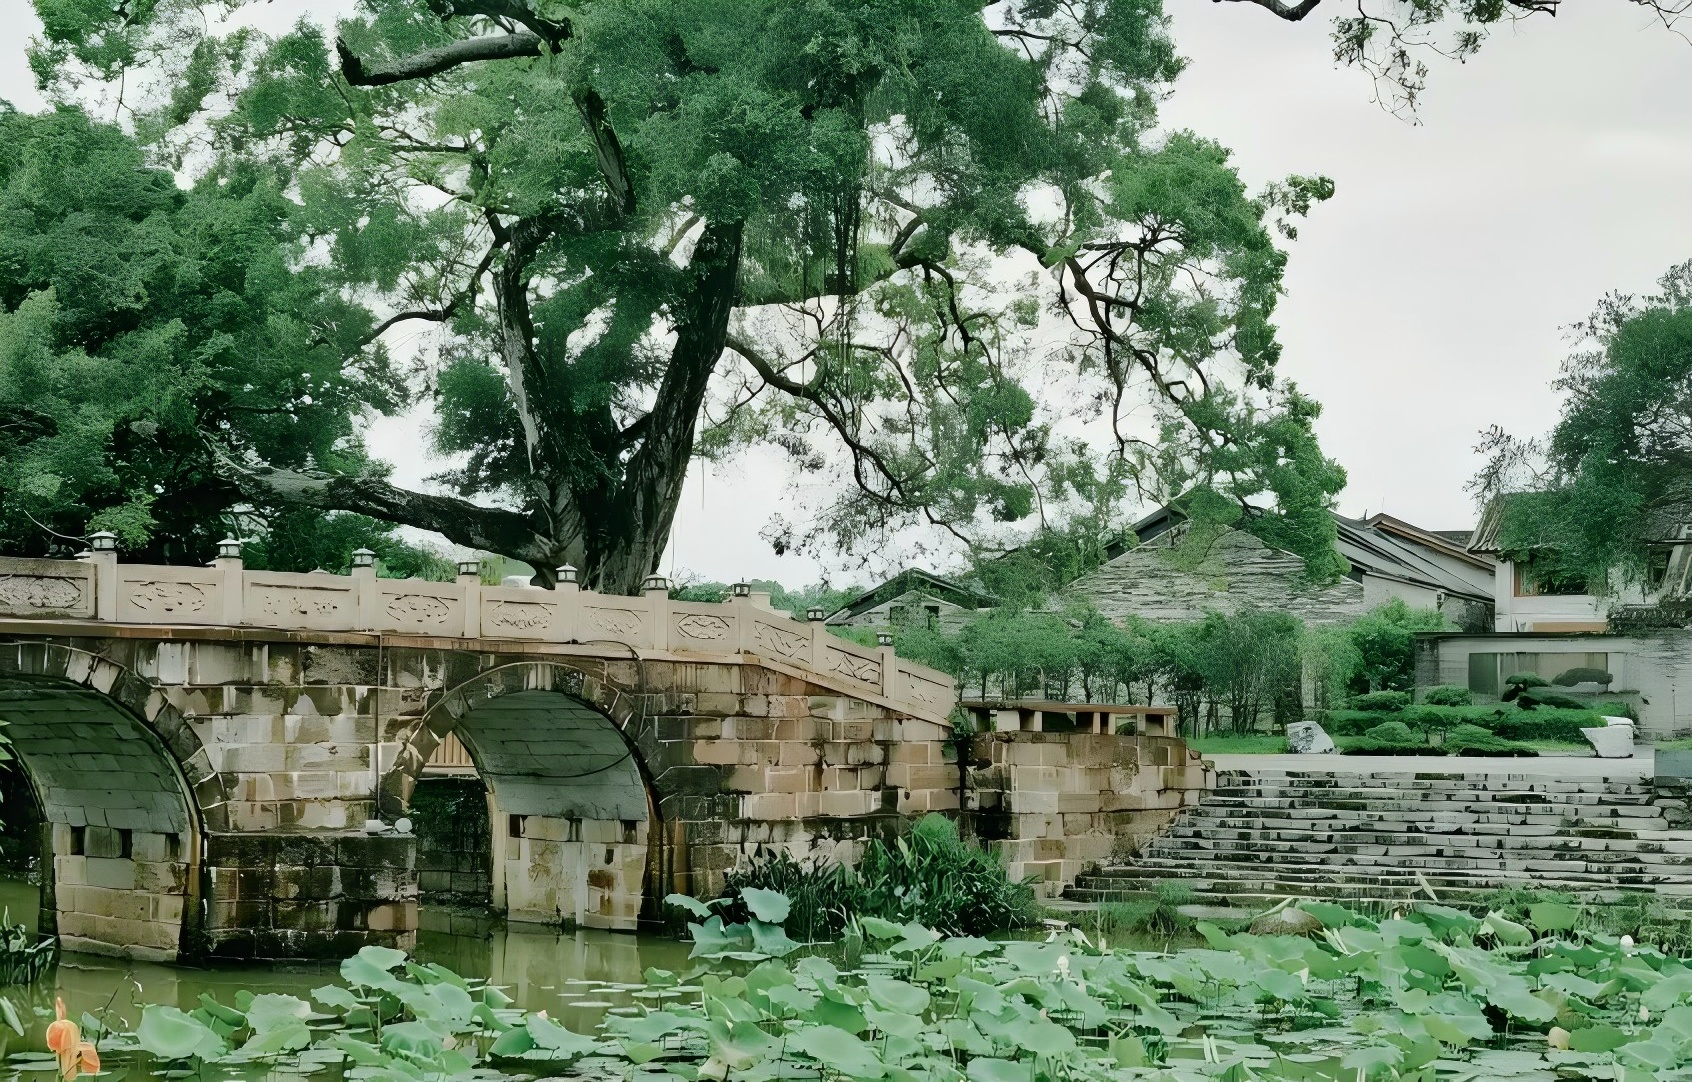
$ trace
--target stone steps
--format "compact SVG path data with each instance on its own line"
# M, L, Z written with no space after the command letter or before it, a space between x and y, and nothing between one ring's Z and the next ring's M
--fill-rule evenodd
M1649 892L1668 905L1692 909L1692 831L1672 829L1650 784L1637 778L1563 780L1548 775L1417 772L1413 768L1402 773L1243 771L1225 773L1197 807L1188 809L1132 863L1081 876L1065 896L1080 904L1141 898L1161 880L1180 880L1207 905L1256 905L1292 895L1393 905L1428 896L1452 904L1478 904L1497 889L1516 886L1562 891L1600 902L1620 901L1630 893Z

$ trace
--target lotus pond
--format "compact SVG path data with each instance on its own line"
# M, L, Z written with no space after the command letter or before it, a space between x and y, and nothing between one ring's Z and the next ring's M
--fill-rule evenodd
M644 965L637 979L574 978L562 956L541 980L432 959L426 938L416 958L373 947L327 971L270 971L278 980L181 996L145 992L120 1011L78 999L69 1012L98 1043L107 1075L262 1079L353 1078L397 1082L572 1077L640 1082L713 1082L815 1079L824 1082L1057 1082L1061 1080L1494 1080L1611 1079L1623 1082L1692 1078L1692 968L1652 947L1576 929L1576 910L1556 903L1538 905L1525 925L1427 904L1380 921L1328 904L1298 904L1324 926L1312 936L1232 934L1201 924L1204 943L1164 952L1112 948L1070 928L1033 942L942 936L918 925L864 918L838 945L800 945L784 934L787 900L774 892L746 891L748 922L728 925L708 905L676 898L695 912L691 944L625 941ZM51 1079L59 1064L39 1051L51 1004L13 992L0 1039L13 1077Z

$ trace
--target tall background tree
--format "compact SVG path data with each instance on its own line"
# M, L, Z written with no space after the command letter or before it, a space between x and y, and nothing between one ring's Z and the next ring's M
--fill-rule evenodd
M1669 546L1692 522L1692 264L1674 267L1659 281L1659 293L1642 297L1614 294L1604 299L1589 319L1576 326L1577 346L1554 385L1564 397L1560 419L1547 437L1523 439L1493 428L1480 445L1489 461L1472 486L1484 501L1497 501L1498 542L1505 551L1533 555L1537 574L1578 579L1600 594L1625 585L1657 585L1652 579L1664 570Z
M1033 524L1116 517L1125 503L1202 485L1283 525L1288 547L1321 550L1305 506L1331 501L1344 476L1314 449L1313 405L1277 380L1273 314L1285 258L1275 237L1333 186L1298 176L1251 196L1218 146L1190 133L1159 133L1155 106L1181 68L1155 0L957 5L915 0L644 0L569 8L517 0L370 0L334 34L306 20L276 40L246 30L209 34L225 5L169 0L136 8L37 3L47 33L31 54L42 84L63 98L97 80L124 84L138 137L209 185L252 174L285 203L287 268L308 275L324 312L288 311L323 364L368 376L362 406L383 413L403 403L401 369L381 345L390 327L433 323L441 334L416 382L435 406L432 448L461 464L439 477L453 495L406 491L348 452L290 456L228 434L210 413L183 414L206 453L194 466L256 504L365 515L529 562L545 580L565 562L599 590L634 591L662 556L690 458L768 441L791 451L801 468L837 474L839 498L778 542L866 546L903 524L928 523L969 546ZM1161 420L1136 428L1135 411L1150 401ZM146 72L170 77L142 91ZM263 408L290 400L276 387Z

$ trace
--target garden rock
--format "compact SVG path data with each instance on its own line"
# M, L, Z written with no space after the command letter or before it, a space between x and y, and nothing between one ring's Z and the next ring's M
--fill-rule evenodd
M1252 935L1280 935L1307 936L1319 933L1325 927L1320 920L1311 914L1294 908L1287 908L1258 917L1249 927Z
M1335 743L1319 724L1309 721L1289 723L1286 734L1289 752L1296 754L1334 754L1337 750Z
M1633 757L1634 727L1629 718L1607 716L1603 727L1585 728L1581 730L1599 758L1629 758Z

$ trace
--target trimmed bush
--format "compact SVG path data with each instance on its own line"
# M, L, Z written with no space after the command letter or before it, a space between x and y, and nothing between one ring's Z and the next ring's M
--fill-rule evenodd
M1353 697L1350 702L1351 709L1374 712L1392 712L1401 710L1412 703L1412 693L1397 691L1379 691Z
M1534 673L1523 672L1514 674L1506 678L1504 682L1507 686L1520 689L1525 688L1550 686L1548 681Z
M1463 724L1451 729L1443 745L1446 753L1462 756L1507 757L1537 757L1537 751L1524 745L1501 739L1492 732L1475 725Z
M1543 707L1532 711L1515 710L1502 712L1495 723L1488 726L1496 736L1508 740L1555 740L1578 744L1586 743L1580 729L1603 725L1598 715L1588 709L1572 710Z
M1630 703L1611 701L1591 704L1590 709L1598 715L1604 716L1627 717L1638 725L1639 719L1637 711Z
M1557 686L1570 687L1583 683L1593 683L1606 686L1613 682L1613 676L1608 671L1591 667L1575 667L1558 674L1550 682Z
M1370 728L1363 736L1350 740L1343 753L1352 755L1375 754L1408 755L1444 755L1444 749L1428 744L1424 736L1412 730L1402 721L1388 721Z
M1541 707L1569 710L1588 710L1588 704L1584 701L1552 692L1534 691L1523 691L1516 701L1516 705L1523 710L1535 710Z
M1442 685L1427 689L1423 697L1424 704L1434 706L1462 707L1472 705L1472 695L1469 689L1458 685Z

